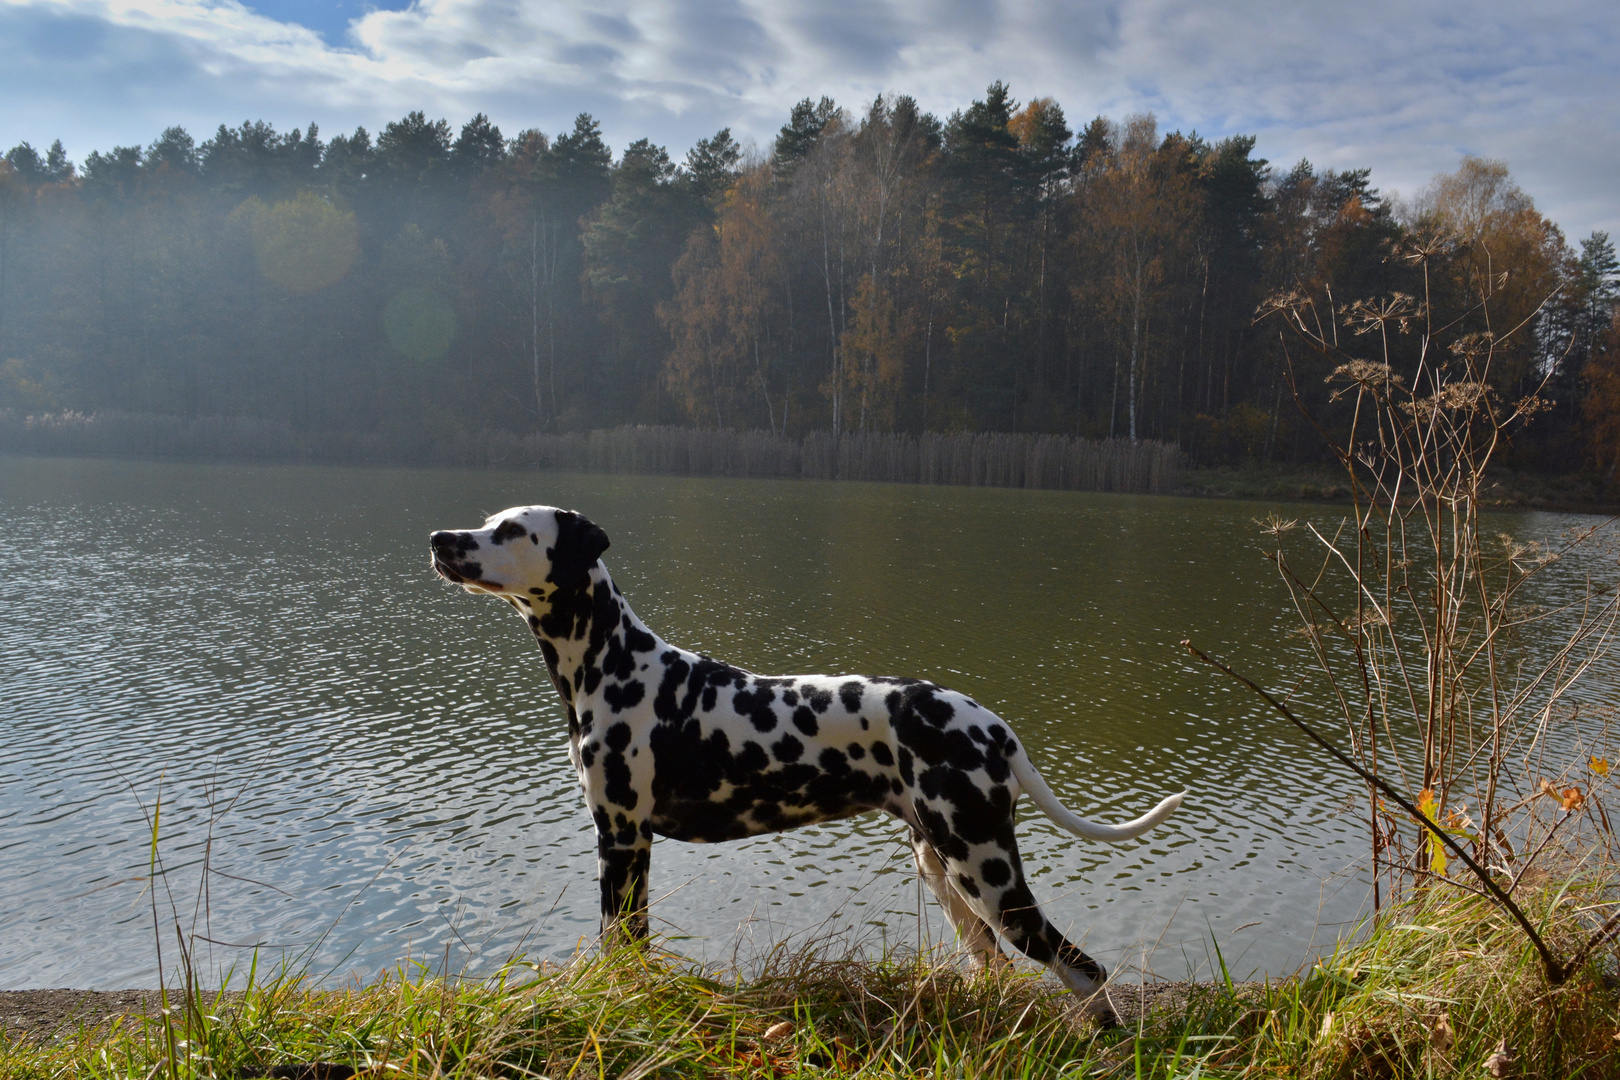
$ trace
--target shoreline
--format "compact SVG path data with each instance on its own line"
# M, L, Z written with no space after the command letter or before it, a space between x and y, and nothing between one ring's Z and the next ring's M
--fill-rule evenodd
M0 1040L37 1043L88 1033L95 1037L105 1037L114 1020L156 1023L161 1017L163 991L156 989L132 989L105 991L60 988L0 990ZM1155 980L1145 982L1112 984L1106 989L1121 1021L1129 1025L1157 1008L1178 1008L1196 988L1213 992L1222 985L1211 981ZM1074 998L1070 992L1051 980L1048 995L1055 1005L1066 1005L1065 998ZM310 996L345 993L348 988L308 991ZM239 1001L246 995L243 991L225 991L225 999ZM168 991L170 1003L181 999L184 991L177 989ZM202 995L210 1001L220 992L204 990Z
M1031 490L1065 490L1102 494L1154 495L1163 497L1347 505L1351 495L1342 473L1328 466L1275 463L1201 467L1184 466L1177 470L1173 483L1158 491L1124 491L1085 487L1063 488L991 483L955 483L861 477L735 475L722 472L625 468L598 469L560 465L509 464L493 461L484 464L364 458L359 460L333 458L239 454L138 453L70 448L39 449L0 445L0 457L109 461L137 463L283 467L290 466L416 470L445 469L485 472L509 471L541 474L624 475L727 479L782 479L816 481L891 483L920 487L992 487ZM1620 514L1620 489L1610 495L1600 477L1593 473L1545 474L1500 468L1493 472L1492 495L1483 505L1495 511L1533 511L1606 516Z

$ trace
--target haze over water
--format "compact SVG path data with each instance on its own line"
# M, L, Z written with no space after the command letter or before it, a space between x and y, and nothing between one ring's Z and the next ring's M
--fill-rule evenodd
M504 605L440 583L428 570L427 532L471 525L512 504L551 503L583 511L613 538L605 560L636 611L666 639L765 673L852 672L929 677L971 695L1010 722L1059 796L1083 816L1122 821L1176 789L1191 792L1180 813L1151 836L1118 847L1076 840L1023 802L1018 833L1033 889L1052 919L1112 968L1186 977L1218 940L1235 975L1290 972L1335 936L1366 900L1359 816L1343 810L1356 787L1231 685L1176 647L1188 635L1267 685L1286 688L1307 660L1253 524L1264 504L1009 490L554 474L215 466L7 458L0 466L0 524L15 555L0 600L0 988L155 985L149 815L161 798L159 909L171 966L174 916L215 942L201 958L218 970L259 944L267 957L300 956L317 975L369 977L407 957L482 973L517 951L563 959L597 930L594 840L567 758L563 713L530 635ZM658 840L653 853L654 923L680 950L720 961L814 929L842 931L870 945L949 939L932 901L922 905L902 826L875 816L736 843L701 846ZM1547 515L1516 518L1529 537L1555 533L1569 520ZM1337 521L1335 507L1291 507L1286 514ZM205 855L213 871L200 903L197 886Z

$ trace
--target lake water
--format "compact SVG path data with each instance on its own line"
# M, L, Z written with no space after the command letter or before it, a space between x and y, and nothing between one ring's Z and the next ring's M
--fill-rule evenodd
M606 562L640 616L667 639L758 671L893 674L931 678L973 696L1010 722L1059 796L1085 817L1124 820L1176 789L1191 793L1178 815L1151 836L1115 847L1072 838L1024 803L1018 834L1035 893L1052 919L1113 969L1183 977L1205 966L1214 940L1237 975L1290 972L1341 932L1367 901L1359 817L1344 810L1357 787L1241 691L1176 647L1187 635L1269 686L1288 686L1308 662L1253 522L1273 508L1253 503L1009 490L647 477L171 464L0 458L0 525L13 556L0 585L0 987L123 988L157 983L154 898L170 973L176 920L205 938L199 958L214 972L259 948L327 978L368 977L405 959L482 973L517 951L562 959L596 933L594 837L567 760L563 714L530 634L505 605L440 583L429 571L426 535L519 503L552 503L581 510L612 536ZM835 931L868 947L949 940L936 909L921 899L902 826L877 816L724 845L654 844L654 925L685 952L714 960L758 954L781 939ZM1554 534L1571 519L1533 514L1516 519L1525 535ZM158 850L166 873L148 889L152 815L161 804ZM1333 507L1292 508L1287 514L1337 521Z

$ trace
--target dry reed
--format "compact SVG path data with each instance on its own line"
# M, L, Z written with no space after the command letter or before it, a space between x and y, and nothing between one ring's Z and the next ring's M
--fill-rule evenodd
M996 433L844 434L813 432L800 439L756 431L702 430L673 427L623 427L571 433L523 434L504 431L459 432L435 439L421 432L395 434L302 432L283 422L240 417L185 418L115 413L29 416L0 412L0 452L159 458L408 465L700 476L846 480L1160 494L1176 489L1181 456L1174 444L1144 440L1093 440L1057 435Z

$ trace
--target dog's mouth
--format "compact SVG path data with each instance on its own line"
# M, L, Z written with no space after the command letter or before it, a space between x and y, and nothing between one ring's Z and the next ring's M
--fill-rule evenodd
M458 584L466 584L468 579L455 569L436 555L432 559L432 566L436 574L447 581Z
M500 583L477 576L478 564L474 563L459 569L447 563L435 555L432 561L434 570L441 578L461 586L469 592L498 593L503 592L503 587Z

